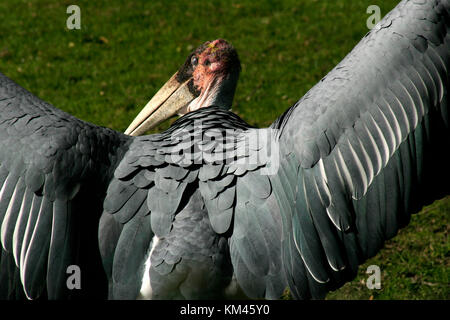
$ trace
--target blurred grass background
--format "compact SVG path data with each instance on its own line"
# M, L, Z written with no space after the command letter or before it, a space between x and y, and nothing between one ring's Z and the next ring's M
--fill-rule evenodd
M123 131L139 111L157 90L180 66L189 52L206 40L225 38L237 48L242 64L242 72L232 110L253 126L267 126L298 99L340 61L368 31L366 24L368 5L377 4L383 16L397 4L396 0L344 1L322 0L253 1L249 0L215 1L190 0L186 1L136 1L114 0L105 1L1 0L0 5L0 71L44 100L86 121ZM355 280L329 295L328 299L450 299L449 236L450 196L425 208L421 213L413 216L411 223L376 256L360 267L359 275ZM381 290L368 290L364 283L367 265L378 264L382 270ZM81 30L68 30L66 7L76 3L81 9ZM158 131L169 127L169 121L159 126Z

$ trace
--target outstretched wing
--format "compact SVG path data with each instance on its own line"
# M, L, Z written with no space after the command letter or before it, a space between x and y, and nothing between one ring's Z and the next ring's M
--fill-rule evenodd
M270 178L280 206L284 205L283 262L289 286L295 297L323 297L326 292L336 288L355 276L358 264L377 253L385 240L394 236L399 228L408 223L411 213L417 212L425 203L449 193L450 189L448 184L450 159L446 150L450 148L449 130L450 8L450 1L403 1L366 35L353 51L298 102L273 124L273 128L279 130L281 160L279 174Z
M77 119L38 99L5 76L0 73L0 214L1 236L0 277L0 298L21 298L24 294L31 299L46 296L53 299L80 295L99 296L106 295L106 282L98 250L98 222L106 189L115 167L127 147L129 138L112 130L95 126ZM77 265L82 270L81 289L70 291L65 284L70 274L66 273L69 265Z

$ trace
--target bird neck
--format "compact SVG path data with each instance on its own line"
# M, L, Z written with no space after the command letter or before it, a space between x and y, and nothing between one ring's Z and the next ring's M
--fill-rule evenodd
M237 85L239 76L239 71L235 72L231 72L227 74L217 81L217 85L215 88L214 93L212 93L210 99L205 106L216 106L226 110L230 109L232 105Z
M193 111L203 108L207 107L214 106L227 110L231 108L238 80L239 75L239 71L231 72L225 75L218 75L204 91L195 99L188 105L181 109L180 109L178 113L180 116Z

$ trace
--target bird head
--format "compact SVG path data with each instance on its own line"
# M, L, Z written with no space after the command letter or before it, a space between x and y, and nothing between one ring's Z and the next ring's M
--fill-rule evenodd
M181 115L205 107L214 106L229 110L231 107L240 71L240 62L236 51L233 46L223 39L205 42L189 55L181 67L161 88L144 107L124 133L135 136L142 134L160 123L176 114Z

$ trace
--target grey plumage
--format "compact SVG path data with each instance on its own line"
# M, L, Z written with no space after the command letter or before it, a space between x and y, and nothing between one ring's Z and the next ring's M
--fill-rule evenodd
M449 132L450 4L448 0L403 1L369 32L347 57L267 129L254 129L232 113L213 106L189 113L179 119L165 132L144 137L131 137L81 121L41 101L4 76L0 75L0 219L1 226L0 298L28 298L107 297L114 299L135 299L138 295L147 260L153 298L224 298L233 276L246 295L252 298L279 298L287 286L295 298L321 298L355 276L359 264L375 254L425 203L449 193L449 156L443 151L449 148ZM72 291L65 289L66 267L72 264L80 265L84 275L81 291ZM264 157L272 152L276 159Z
M86 267L86 276L83 282L87 290L86 296L95 296L104 291L98 284L88 284L96 277L99 283L106 282L97 245L86 246L85 242L97 243L96 228L101 211L106 182L113 173L111 163L126 150L126 137L110 130L85 123L61 111L38 99L4 76L0 75L0 97L2 109L0 119L0 161L2 168L0 218L3 233L2 250L6 250L2 255L2 260L15 262L19 276L15 272L14 281L8 285L0 284L0 296L6 299L17 286L23 287L22 293L16 291L16 298L25 295L30 298L45 296L52 298L62 298L77 294L68 290L65 283L67 277L66 270L69 265L76 264L82 268ZM96 147L110 143L110 152L104 148Z

